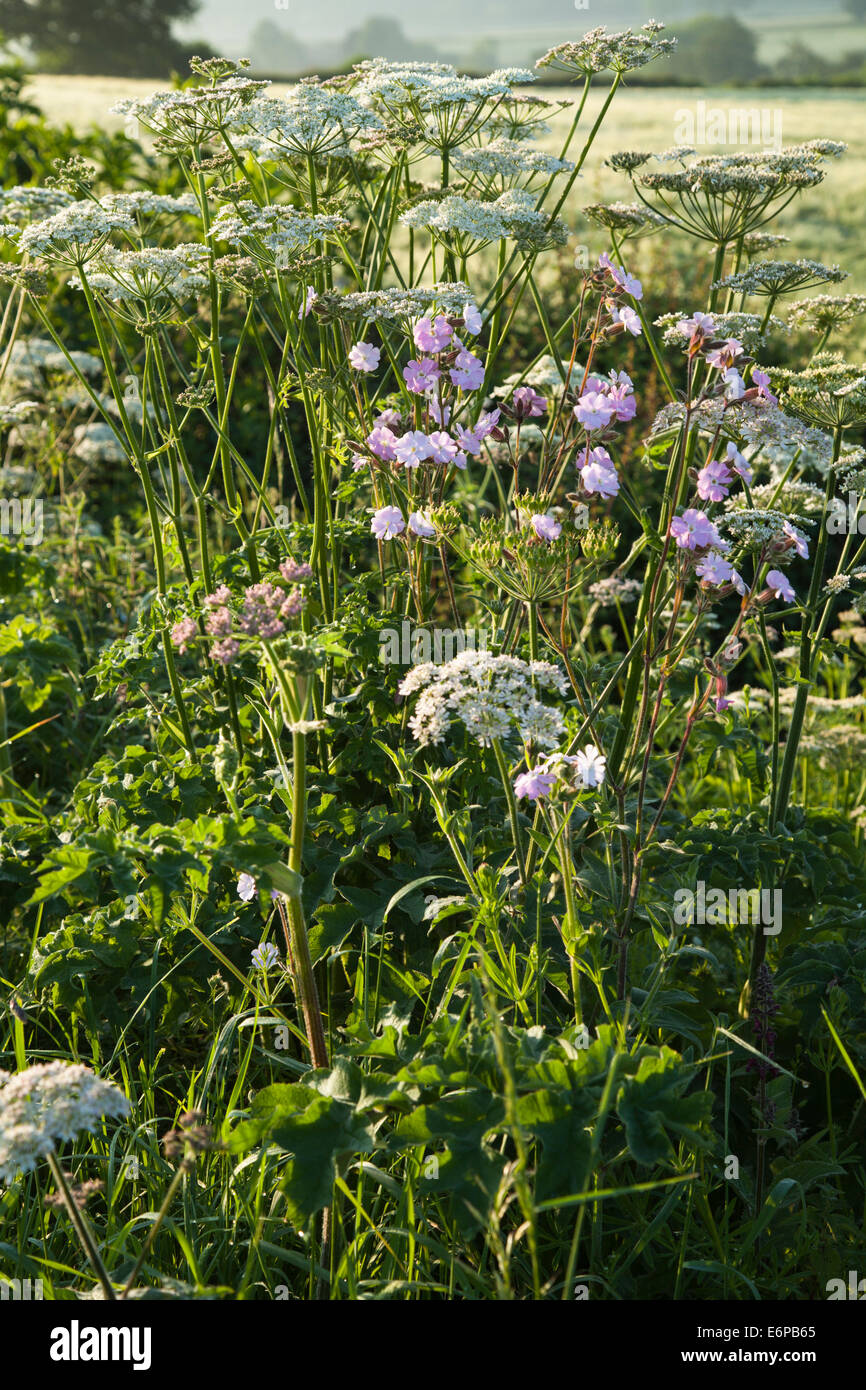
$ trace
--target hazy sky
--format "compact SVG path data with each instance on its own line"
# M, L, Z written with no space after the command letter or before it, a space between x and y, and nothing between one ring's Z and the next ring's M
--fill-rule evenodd
M273 20L299 40L339 40L373 14L398 18L408 36L438 37L441 47L464 49L468 40L521 33L551 37L551 41L572 37L600 24L615 28L653 17L675 25L677 20L695 14L729 12L759 27L761 15L789 18L815 21L818 11L839 11L841 0L794 0L762 0L745 7L733 0L528 0L437 0L430 6L411 5L405 0L241 0L203 0L198 17L177 30L184 37L206 40L213 47L239 57L243 53L251 30L262 20Z
M215 47L221 43L242 44L253 27L263 19L273 20L302 40L331 38L338 39L373 15L397 17L408 35L438 35L458 40L468 33L493 36L497 33L578 27L581 31L603 23L614 26L644 12L646 17L656 12L639 0L589 0L589 8L579 8L570 0L489 0L438 0L431 6L412 6L405 0L243 0L204 0L197 18L183 27L186 32L209 40ZM666 0L661 0L655 9L664 9Z

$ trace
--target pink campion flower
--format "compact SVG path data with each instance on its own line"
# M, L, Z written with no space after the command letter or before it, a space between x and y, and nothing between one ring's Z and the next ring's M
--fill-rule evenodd
M423 317L416 322L413 331L414 341L419 350L425 353L430 352L438 353L448 347L453 337L453 329L444 316L440 314L431 320L430 316Z
M243 901L248 902L252 900L257 894L257 886L255 878L247 873L242 873L239 877L237 883L237 889L238 895Z
M717 696L714 702L716 713L722 713L732 706L732 701L724 696Z
M530 386L523 386L515 389L510 402L512 410L518 419L534 418L543 415L547 408L546 398L536 393Z
M403 434L397 441L395 447L395 459L408 468L417 467L420 463L430 458L433 452L431 440L423 431L411 430Z
M606 757L595 744L587 744L583 749L578 751L574 761L585 788L600 786L604 782L606 771Z
M727 400L740 400L745 396L746 390L745 383L740 373L733 366L724 370L722 376L725 386L724 394Z
M427 408L432 418L441 428L445 428L449 424L452 412L450 405L441 405L435 393L428 393L427 397L428 403Z
M613 324L622 324L633 337L642 336L642 326L638 315L635 310L628 306L624 306L618 309L611 309L611 320Z
M518 800L526 798L533 802L548 796L556 780L556 774L552 772L543 772L540 767L521 774L515 780L513 786L514 794Z
M715 526L702 510L687 508L681 516L674 517L671 526L671 533L674 537L679 548L693 550L711 546L723 549L728 548L727 542L722 541Z
M373 515L371 521L371 532L380 540L390 540L400 535L405 529L405 522L399 508L395 506L386 506L377 510Z
M776 598L791 603L795 597L795 592L786 575L778 570L774 569L767 572L766 582L770 590L774 593Z
M436 533L436 529L426 513L418 512L412 512L409 517L408 525L411 532L420 538L425 539L430 539L435 537Z
M634 385L632 379L626 371L622 370L611 369L607 378L612 387L617 387L624 386L633 391Z
M625 422L634 418L636 411L636 402L632 380L626 372L611 370L607 378L603 378L593 375L589 376L584 385L584 394L596 393L609 398L613 406L613 418Z
M758 398L766 399L769 403L778 405L778 397L771 392L770 387L770 379L767 373L757 369L753 369L751 376L751 385L758 388Z
M356 472L359 471L369 464L369 460L363 455L359 453L355 453L352 457L352 471Z
M573 410L575 418L589 431L608 426L617 408L607 395L594 391L590 391L582 394Z
M463 321L466 332L473 336L481 332L483 325L482 315L474 302L468 300L463 309Z
M194 620L187 616L174 625L170 632L171 641L181 654L185 653L188 643L197 635L197 626Z
M397 437L389 427L384 426L376 426L366 438L366 442L371 451L381 460L385 462L390 462L396 460L396 453Z
M452 462L454 467L461 470L466 470L468 466L468 462L466 454L461 450L459 450L453 457Z
M483 411L479 416L475 424L472 428L472 432L478 439L482 440L488 436L498 425L501 413L498 407L489 412Z
M542 540L552 542L560 536L562 529L561 523L548 514L535 514L530 517L530 525L537 537Z
M348 359L351 366L356 370L368 373L378 369L381 353L379 348L372 344L364 342L358 342L351 347L348 354Z
M809 558L809 547L808 538L801 533L786 520L783 527L784 534L793 542L797 554L802 558Z
M706 354L706 359L709 365L720 370L724 370L732 366L737 358L741 356L744 350L741 341L729 337L720 347L709 350Z
M591 449L587 448L584 455L584 466L590 463L595 463L615 472L615 466L611 457L607 449L601 446L597 446Z
M479 456L484 435L480 433L478 427L467 429L457 423L454 429L460 448L468 454Z
M676 329L682 333L688 333L690 337L698 336L702 338L709 338L715 335L715 321L712 315L697 311L691 317L677 322Z
M594 461L586 464L580 469L581 482L585 491L590 494L597 494L602 497L607 498L616 496L620 486L618 476L613 468L606 467L604 463L599 461Z
M317 298L316 290L312 287L308 287L306 291L305 298L303 303L298 310L298 319L303 320L308 316Z
M404 368L402 374L409 390L417 394L424 394L434 389L441 374L434 361L428 358L417 360L410 360Z
M709 462L699 470L697 481L697 492L701 499L717 502L721 501L728 496L732 475L724 461L715 460Z
M623 384L610 387L607 394L614 407L615 414L614 418L619 422L627 422L635 418L637 403L630 385Z
M451 380L454 385L463 390L469 391L478 389L483 383L485 373L483 364L480 359L473 354L464 347L459 353L450 371Z
M730 582L734 571L729 561L717 551L709 551L696 566L696 573L707 583L714 586L722 585Z
M446 465L452 462L458 451L457 443L447 431L435 431L429 435L428 443L430 451L430 457L433 462Z
M738 572L734 569L731 570L730 580L736 591L744 598L749 591L749 587Z
M739 451L733 442L729 442L727 446L725 460L728 466L744 480L747 484L751 483L753 474L750 464L743 454Z
M607 272L619 287L636 299L641 299L643 294L641 283L637 278L631 275L624 268L613 262L607 252L601 252L598 261L598 267Z
M639 279L631 274L621 267L613 267L612 272L613 278L622 289L635 300L641 300L643 296L642 284Z
M388 408L381 411L374 419L374 426L381 426L393 430L400 428L402 433L402 418L400 412L392 408Z

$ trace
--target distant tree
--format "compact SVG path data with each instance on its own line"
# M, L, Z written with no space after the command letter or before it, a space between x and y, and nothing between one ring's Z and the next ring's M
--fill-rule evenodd
M474 45L462 56L459 65L461 69L465 69L470 72L485 72L498 67L500 62L498 43L493 39L484 38L476 41Z
M796 82L805 81L817 81L831 73L834 66L801 42L797 41L789 44L788 48L774 63L772 73L777 80Z
M856 19L861 20L866 16L866 0L843 0L845 10Z
M757 33L732 15L704 15L676 27L677 47L671 56L653 64L651 70L653 77L670 76L683 83L697 85L740 81L747 82L764 75L765 70L757 58Z
M173 21L190 18L199 9L199 0L136 0L130 5L113 0L0 0L0 33L4 41L26 44L37 67L43 71L93 75L162 76L184 64L190 50L173 37L171 29Z
M253 30L250 36L248 52L253 70L271 74L291 76L304 71L311 66L311 56L308 49L288 31L272 20L262 20Z
M418 45L405 34L398 20L382 16L371 16L362 24L348 33L341 45L346 57L368 56L382 57L391 61L435 59L429 44Z

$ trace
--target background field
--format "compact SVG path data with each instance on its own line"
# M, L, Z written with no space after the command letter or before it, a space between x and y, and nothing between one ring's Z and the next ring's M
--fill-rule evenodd
M830 166L825 182L784 212L774 227L791 237L790 254L841 264L851 273L845 291L866 291L866 249L858 229L866 171L866 130L862 93L824 89L773 88L744 90L717 88L624 88L613 101L571 204L572 211L587 203L629 196L629 182L605 166L604 160L615 151L634 147L658 152L674 144L683 111L695 111L700 100L708 107L781 110L782 139L787 145L819 136L848 142L846 158ZM71 123L79 132L94 124L109 129L123 129L123 118L109 114L110 107L122 97L149 93L157 84L151 80L35 75L28 89L51 121ZM569 115L560 113L544 143L552 148L561 142ZM589 130L605 94L596 90L588 103L584 129ZM585 226L581 230L592 250L606 248L600 232ZM545 96L573 99L573 89L545 89ZM275 93L287 88L275 83Z

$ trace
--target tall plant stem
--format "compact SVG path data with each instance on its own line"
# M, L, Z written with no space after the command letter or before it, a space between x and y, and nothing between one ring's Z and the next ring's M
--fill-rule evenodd
M50 1152L46 1158L56 1185L79 1241L108 1300L116 1302L117 1296L97 1247L96 1242L84 1212L78 1208L56 1155Z
M285 895L286 905L278 899L278 907L288 952L293 968L297 993L313 1064L317 1068L326 1068L329 1064L325 1032L311 955L302 899L302 881L301 877L306 805L306 735L295 726L292 733L293 747L292 803L292 838L287 871L278 866L272 866L269 872L276 885Z
M492 744L505 795L512 837L521 884L525 887L527 883L527 876L519 825L517 807L508 769L499 740L493 739Z
M813 646L819 622L817 611L818 600L822 587L828 541L827 519L835 487L835 470L841 449L842 431L838 426L834 433L833 459L827 474L824 508L821 517L814 564L806 608L802 618L798 685L789 726L773 814L774 823L782 822L787 812L798 751L813 673Z

